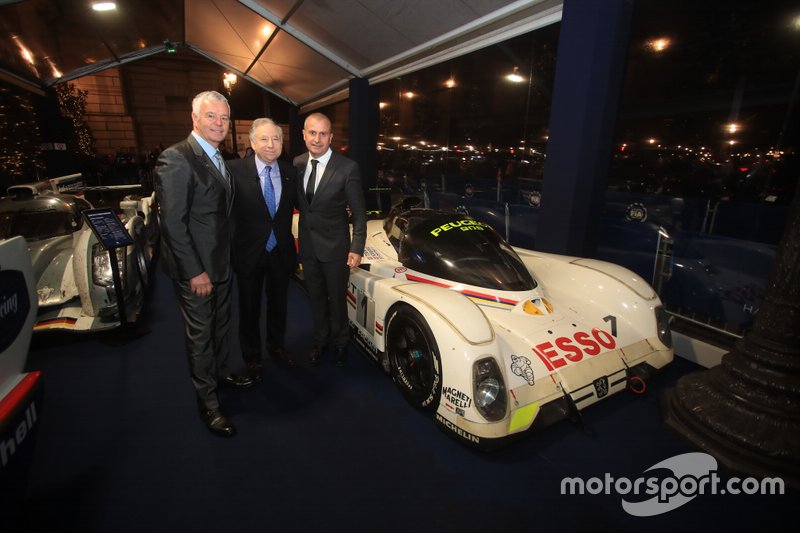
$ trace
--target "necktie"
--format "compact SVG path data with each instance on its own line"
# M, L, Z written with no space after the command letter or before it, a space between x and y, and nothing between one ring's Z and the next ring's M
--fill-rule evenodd
M223 159L219 150L217 150L214 155L216 162L217 167L220 173L223 177L226 177L225 167L224 164Z
M266 166L263 172L264 182L263 189L263 193L270 215L273 219L276 211L275 191L271 179L271 166ZM266 245L267 252L272 251L277 244L277 241L273 230L271 231Z
M225 184L229 186L229 178L225 164L220 151L218 149L214 155L216 161L217 167L221 175L225 179Z
M316 171L317 165L319 161L313 158L311 161L312 168L310 176L307 184L306 191L306 195L308 203L311 204L314 195L316 176Z

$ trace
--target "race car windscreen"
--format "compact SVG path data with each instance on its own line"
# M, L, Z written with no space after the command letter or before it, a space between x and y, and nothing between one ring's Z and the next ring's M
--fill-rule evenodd
M519 257L488 224L456 216L427 218L414 221L401 243L399 253L400 260L404 266L422 273L460 283L491 289L509 291L531 290L537 285Z
M71 213L60 211L41 211L37 212L14 212L0 213L0 239L6 239L19 235L28 240L38 240L60 236L69 235L75 231L75 222Z

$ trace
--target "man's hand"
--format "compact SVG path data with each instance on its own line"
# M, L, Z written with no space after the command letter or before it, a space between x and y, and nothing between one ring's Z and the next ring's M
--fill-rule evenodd
M206 272L202 272L201 274L190 279L190 287L193 293L200 297L205 297L210 295L213 290L213 285L210 278Z
M362 256L351 251L348 255L347 266L351 269L357 268L360 265Z

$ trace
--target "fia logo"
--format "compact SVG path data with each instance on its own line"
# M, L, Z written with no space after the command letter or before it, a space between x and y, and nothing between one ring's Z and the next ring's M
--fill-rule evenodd
M645 222L647 218L647 211L646 207L641 203L635 202L628 205L626 209L625 219L629 221Z

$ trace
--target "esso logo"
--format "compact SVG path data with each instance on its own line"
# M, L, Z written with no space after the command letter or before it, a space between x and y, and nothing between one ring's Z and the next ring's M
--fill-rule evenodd
M585 357L593 357L604 351L613 349L617 346L614 337L606 331L595 328L590 332L580 331L569 337L565 336L559 337L554 340L541 343L532 347L533 352L538 356L548 370L551 371L580 361Z
M397 267L394 269L395 273L401 274L407 271L407 269L408 268L400 266L402 267Z

